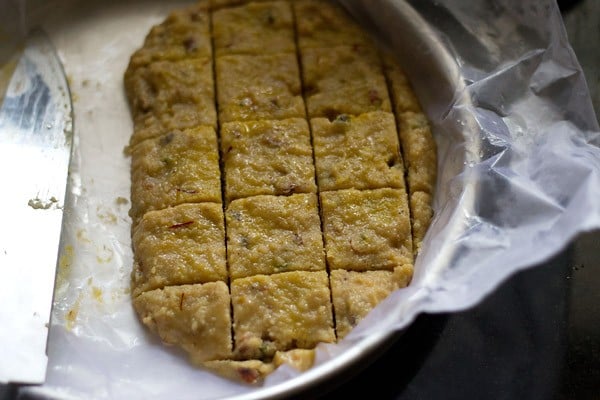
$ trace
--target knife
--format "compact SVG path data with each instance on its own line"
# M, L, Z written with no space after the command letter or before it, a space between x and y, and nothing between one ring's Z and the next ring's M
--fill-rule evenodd
M46 350L66 192L68 170L71 156L73 133L71 97L62 65L54 48L46 34L38 28L28 36L21 56L9 82L0 111L0 343L0 383L14 383L37 384L44 382L48 363Z

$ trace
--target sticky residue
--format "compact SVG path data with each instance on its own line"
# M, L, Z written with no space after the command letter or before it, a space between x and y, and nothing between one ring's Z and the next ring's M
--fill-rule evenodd
M98 253L96 257L97 262L102 264L103 263L108 263L113 260L114 250L109 247L105 245L100 249L98 249Z
M56 208L60 208L58 205L58 201L54 196L47 200L45 200L37 198L31 199L28 202L28 206L34 209L44 209L44 210L52 208L53 206Z
M103 302L103 297L102 299L103 294L102 289L96 286L93 286L92 289L92 295L95 300L101 303Z
M64 248L59 260L59 270L67 269L70 268L73 262L74 249L72 245L65 245Z
M105 223L110 224L116 224L117 222L117 217L113 212L101 209L99 206L97 209L97 215L100 220Z
M74 328L77 318L79 310L79 301L78 301L75 306L68 311L67 312L65 316L66 323L66 327L68 330L72 330Z
M91 241L88 237L87 232L84 228L82 228L77 231L76 236L78 240L79 241L85 243L91 243Z

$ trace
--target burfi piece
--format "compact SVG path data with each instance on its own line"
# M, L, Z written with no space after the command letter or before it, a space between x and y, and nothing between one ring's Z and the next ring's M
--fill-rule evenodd
M367 33L340 7L331 3L320 0L302 0L294 2L298 35L298 43L300 48L316 48L331 47L341 45L372 45L372 41Z
M225 179L225 195L228 202L234 199L262 194L287 195L294 193L316 192L312 151L309 128L306 120L297 118L278 121L274 120L232 122L223 124L221 131L221 147Z
M216 116L212 64L210 58L186 60L174 62L156 62L127 74L125 80L126 90L134 117L134 133L131 140L133 146L143 140L163 134L175 129L184 129L204 125L216 126Z
M433 217L433 210L432 206L433 200L433 195L420 191L409 194L409 202L411 215L413 242L414 251L416 256L420 253L423 240Z
M398 63L393 57L392 55L387 54L383 56L384 70L389 83L390 93L392 99L393 109L396 114L402 113L408 111L417 112L421 112L421 107L408 79Z
M130 69L136 69L157 61L174 61L188 58L211 57L212 53L209 14L205 5L199 3L189 7L171 12L163 23L153 26L145 39L143 46L132 55L129 66Z
M357 115L371 111L391 111L391 107L386 82L378 54L372 48L357 46L343 46L332 48L314 48L304 49L301 56L308 113L311 118L318 117L325 117L333 119L340 114Z
M230 274L233 279L260 274L270 274L298 270L314 271L325 270L325 261L316 194L298 194L290 196L259 196L232 201L226 212L228 257Z
M230 298L227 285L223 282L212 282L203 284L175 286L145 292L134 298L133 304L142 321L149 329L158 334L164 343L170 345L177 345L189 353L191 359L197 363L209 360L221 359L231 357L232 348L230 306Z
M436 156L437 152L436 145L427 118L423 113L406 112L398 115L400 141L404 156L404 160L407 170L407 180L410 193L421 191L432 195L435 187L437 172L437 160Z
M221 122L270 119L282 119L305 116L304 104L301 93L299 69L295 53L284 54L254 55L232 55L222 56L216 59L216 68L218 93L219 117Z
M372 112L355 117L343 114L339 115L334 121L330 121L326 118L316 118L311 120L318 185L322 191L353 188L360 189L372 189L384 187L404 188L404 166L400 155L398 137L395 120L393 114L385 112Z
M328 264L331 270L342 269L361 271L368 270L392 270L398 266L413 263L411 231L409 212L406 193L403 189L380 189L359 191L354 189L326 192L321 192L321 201L324 237Z
M216 55L231 54L255 54L295 52L295 45L293 21L291 6L285 2L267 2L263 3L252 3L238 7L221 9L213 14L213 32L215 47Z
M249 384L255 384L263 381L265 377L274 371L275 367L273 363L260 361L261 360L245 360L241 361L233 360L214 360L202 363L203 366L226 378L236 381L243 382Z
M305 371L312 367L314 363L315 357L315 349L295 349L283 352L277 351L273 359L273 364L277 367L286 364L291 366L300 371Z
M341 339L347 335L367 314L393 291L407 285L406 275L411 273L413 267L409 265L398 268L400 272L388 271L366 271L362 272L341 270L342 269L332 270L330 278L333 304L335 313L337 338Z
M160 137L144 141L134 148L132 152L131 200L133 205L129 213L135 222L147 211L160 209L184 203L205 202L221 202L221 189L218 148L216 133L212 127L201 127L182 131L174 131Z
M147 212L135 229L133 235L133 247L135 251L135 267L132 275L134 296L142 292L166 286L200 283L220 280L227 281L227 274L225 248L224 218L221 203L200 203L198 204L184 204L162 210Z
M231 285L231 291L233 310L235 344L234 354L241 359L251 358L266 359L271 358L276 352L297 348L312 349L320 342L332 342L336 340L333 326L328 275L325 271L316 272L295 271L266 276L260 275L234 280Z

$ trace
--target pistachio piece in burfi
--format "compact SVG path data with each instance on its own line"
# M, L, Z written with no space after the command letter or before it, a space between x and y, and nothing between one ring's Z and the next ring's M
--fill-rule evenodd
M134 269L132 276L133 292L134 296L142 292L166 286L185 284L203 283L220 280L227 281L228 277L226 265L224 219L221 205L217 203L199 203L197 204L186 204L146 213L134 231L132 240L135 252Z
M230 300L228 286L223 282L209 282L211 283L167 287L145 292L134 298L133 304L143 323L160 336L161 340L166 344L179 346L189 353L191 359L197 363L209 360L222 359L231 357L232 346L231 335Z
M221 148L225 180L225 196L228 202L234 199L262 194L285 195L300 193L316 192L312 151L308 124L304 119L295 118L283 120L268 120L224 123L221 129Z
M358 190L352 189L320 193L324 236L328 264L331 270L342 269L361 271L368 270L392 270L396 267L413 263L411 228L406 192L402 189L383 188L372 190Z
M203 366L210 370L211 370L224 377L235 381L239 381L250 384L255 384L262 381L267 375L274 371L275 367L273 363L260 361L261 360L245 360L241 361L231 360L214 360L212 361L207 361L202 363Z
M211 57L212 53L209 14L206 5L199 3L186 8L171 12L161 24L153 26L144 41L144 45L131 56L129 68L133 70L157 61L174 61L188 58Z
M182 131L174 131L162 136L142 142L132 149L131 168L131 196L132 206L130 212L134 226L145 212L164 208L184 203L201 202L201 201L221 203L221 190L218 147L216 133L212 127L201 127Z
M235 279L260 274L271 274L297 270L316 271L325 270L325 261L316 194L297 194L289 196L258 196L232 201L226 211L228 258L231 278Z
M339 115L335 120L330 121L326 118L315 118L310 121L312 127L317 180L321 191L355 188L360 189L372 189L385 187L404 188L404 168L399 149L398 137L395 120L393 114L386 112L371 112L354 117L344 114Z
M340 114L357 115L371 111L391 111L391 107L385 78L383 74L379 56L373 48L358 46L341 46L332 48L309 48L301 50L305 94L309 117L326 117L332 120Z
M156 62L128 73L125 78L126 91L134 118L134 131L130 143L134 145L146 139L166 133L174 129L183 129L203 125L216 126L216 112L214 100L214 92L212 63L210 58L170 62L166 61Z
M339 340L347 335L367 314L393 291L406 286L409 281L406 277L412 275L412 265L406 265L395 268L399 271L366 271L362 272L341 270L342 269L332 270L330 276L332 296L335 314L337 336Z
M216 61L216 71L219 114L219 122L271 119L282 119L305 116L305 110L301 90L299 68L295 52L283 54L251 55L229 55L218 57Z
M251 3L241 6L222 9L214 12L213 17L213 33L216 55L231 54L255 54L295 52L294 28L291 7L287 2L266 2L262 3Z
M277 351L284 351L296 348L312 349L320 342L332 342L336 340L333 325L328 274L324 271L316 272L295 271L271 275L257 275L231 281L231 292L233 309L235 344L234 354L237 359L271 359Z
M300 48L318 47L316 48L331 47L341 45L364 45L371 46L372 42L369 36L342 8L330 2L326 2L321 0L298 0L293 2L295 12L298 37L298 44Z

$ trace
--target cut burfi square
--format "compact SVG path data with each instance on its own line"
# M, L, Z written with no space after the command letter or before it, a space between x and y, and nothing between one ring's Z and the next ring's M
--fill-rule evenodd
M224 219L221 203L200 203L198 204L186 204L146 213L133 232L133 247L135 251L134 270L132 276L134 295L150 290L174 285L202 283L220 280L227 281L228 277L226 265Z
M215 52L217 56L227 54L255 54L295 52L295 45L293 19L291 7L287 2L265 2L263 3L250 3L242 6L222 9L214 12L213 17L213 34L215 46Z
M201 127L182 131L174 131L160 137L144 141L134 148L132 152L131 198L132 204L130 214L133 219L134 225L145 212L164 208L184 203L207 202L221 202L221 190L218 147L216 133L212 127Z
M221 129L221 147L225 181L225 195L228 202L234 199L262 194L287 195L294 193L316 192L312 151L309 128L306 120L297 118L282 120L268 120L224 123Z
M313 348L320 342L332 342L336 340L333 326L328 274L324 271L316 272L292 271L268 276L260 275L234 280L231 285L231 291L233 310L235 346L234 352L235 356L242 359L255 358L263 359L272 357L276 351L283 351L295 348Z
M125 78L126 91L130 102L134 118L134 133L131 140L133 146L143 140L163 134L175 129L184 129L202 125L216 126L216 111L215 107L212 63L210 58L197 59L172 62L156 62L131 72Z
M212 50L209 15L206 5L198 3L187 8L172 11L162 24L153 26L145 39L143 47L134 53L131 58L129 68L135 69L157 61L173 61L187 58L212 57Z
M340 114L357 115L371 111L391 111L391 107L386 83L379 57L376 51L369 47L353 46L342 46L331 48L310 48L302 50L301 57L302 61L306 100L309 117L325 117L333 119Z
M405 74L396 60L389 54L385 54L383 57L384 70L389 84L390 93L392 100L394 112L397 114L408 111L417 112L421 112L421 108L418 100Z
M298 270L316 271L325 269L325 261L316 194L298 194L289 196L259 196L232 201L226 211L228 258L231 278L235 279L260 274L270 274Z
M200 362L231 357L232 346L231 333L230 299L228 287L224 282L212 282L203 284L175 286L145 292L134 298L133 305L145 325L158 334L165 344L177 345L187 351L194 362Z
M325 118L316 118L311 120L317 177L317 181L321 191L355 188L360 189L372 189L385 187L404 188L404 169L399 149L398 137L395 120L393 114L386 112L372 112L355 116L340 114L333 122Z
M407 167L407 180L409 189L411 193L420 191L432 194L436 183L437 161L436 155L437 153L436 144L426 117L423 113L405 112L398 115L400 141L404 156L404 160Z
M342 269L332 270L330 278L333 304L335 313L337 339L342 339L376 306L394 290L407 286L412 274L412 265L396 267L396 271L366 271L362 272L341 270Z
M216 59L216 69L218 93L219 119L221 123L235 121L270 119L282 119L305 116L304 104L301 93L299 69L295 53L252 55L232 55L222 56Z
M327 261L330 269L342 269L362 271L367 270L392 270L398 266L413 263L411 230L407 195L403 189L384 188L372 190L359 190L351 189L321 193L321 204Z
M295 11L298 36L298 44L301 49L312 47L331 47L341 45L372 45L372 42L368 35L342 8L331 3L320 0L300 0L293 3Z

